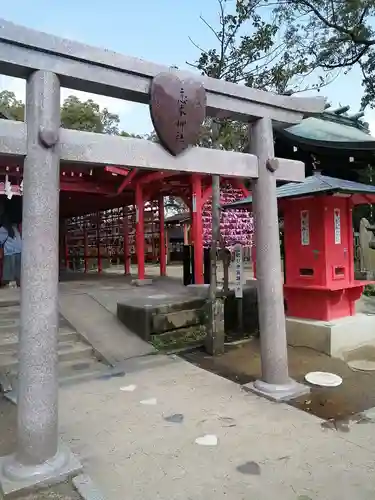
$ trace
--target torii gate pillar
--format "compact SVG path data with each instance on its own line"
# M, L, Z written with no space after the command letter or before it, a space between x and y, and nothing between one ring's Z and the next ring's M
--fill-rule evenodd
M256 270L257 278L258 308L260 336L262 374L261 379L247 385L249 389L273 400L279 401L293 398L310 391L308 387L298 383L289 378L288 369L287 346L283 297L283 288L280 270L280 257L279 234L276 189L276 175L277 163L268 162L274 158L274 149L272 123L270 118L261 118L249 127L251 153L258 157L258 178L253 181L253 204L255 216Z
M164 195L160 195L158 200L159 214L159 254L160 272L160 276L166 276L166 241L165 228L164 205Z
M19 351L19 367L17 403L17 448L15 454L0 460L0 480L2 492L6 495L42 483L63 478L80 470L81 466L77 459L58 441L58 392L57 337L59 324L58 293L59 168L60 84L56 74L44 71L36 71L28 78L26 96L27 150L24 166L23 231L20 346Z

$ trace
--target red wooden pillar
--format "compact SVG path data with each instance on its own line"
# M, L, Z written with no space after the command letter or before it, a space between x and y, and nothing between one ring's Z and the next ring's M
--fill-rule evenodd
M123 244L124 266L124 274L126 275L130 275L130 263L129 240L129 232L128 207L123 207Z
M153 201L150 201L150 219L149 223L151 234L151 262L154 264L156 260L156 253L155 234L154 213L154 205Z
M253 276L256 280L256 248L254 240L252 243L251 250L251 256L253 272Z
M164 196L160 196L159 199L159 249L160 271L160 276L166 276L166 247L165 240L166 242L165 234L165 230L164 223L165 225L164 216Z
M204 284L203 269L203 235L202 212L202 188L201 175L197 174L193 174L191 178L192 186L192 234L194 249L194 270L195 284Z
M102 262L100 250L100 244L101 230L100 232L101 226L101 216L100 212L97 212L97 265L98 273L101 273L102 271Z
M138 182L135 189L136 221L136 251L138 270L138 279L142 280L145 279L145 246L144 223L144 199L143 194L142 187Z

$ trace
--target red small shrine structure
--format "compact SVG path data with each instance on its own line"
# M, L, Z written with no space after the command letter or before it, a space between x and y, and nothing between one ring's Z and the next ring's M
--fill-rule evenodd
M308 178L301 184L286 184L278 189L279 206L284 219L285 277L284 290L288 316L299 318L327 321L355 315L355 303L360 297L367 282L355 280L354 271L354 250L352 216L354 205L375 203L375 187L325 176L316 171L314 176Z
M289 183L277 188L278 206L283 219L284 244L285 256L284 260L285 272L284 290L288 316L316 320L328 321L355 315L355 303L362 295L364 286L370 282L355 279L354 267L353 216L352 212L355 205L375 203L375 186L324 176L317 170L313 176L307 177L302 184ZM233 204L228 204L226 208L240 207L251 204L253 198L249 198ZM253 257L257 254L253 246Z

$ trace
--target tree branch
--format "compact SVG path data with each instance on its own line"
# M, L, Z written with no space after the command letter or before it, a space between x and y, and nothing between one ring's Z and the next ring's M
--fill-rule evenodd
M334 22L330 21L322 15L318 9L308 0L288 0L295 5L296 3L304 5L311 10L314 14L324 25L341 33L348 36L355 44L364 45L368 47L375 45L375 40L370 40L356 36L353 30L349 30L341 26Z

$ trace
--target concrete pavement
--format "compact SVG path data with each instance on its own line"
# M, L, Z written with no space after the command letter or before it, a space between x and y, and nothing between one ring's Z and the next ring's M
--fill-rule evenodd
M251 498L262 500L350 500L373 500L375 488L375 425L371 422L351 426L348 434L322 428L320 419L286 405L273 403L242 391L238 385L205 371L175 357L150 356L139 360L130 360L125 366L126 375L121 378L94 381L60 389L60 425L63 438L81 458L88 472L107 500L140 499L197 500L222 499L239 500ZM218 440L217 446L204 446L195 443L196 438L207 439L207 435L215 435Z

